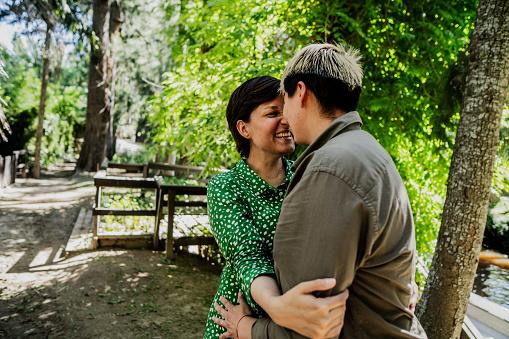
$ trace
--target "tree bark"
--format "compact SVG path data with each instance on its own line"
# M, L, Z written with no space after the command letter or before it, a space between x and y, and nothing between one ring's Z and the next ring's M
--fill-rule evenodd
M38 123L36 133L36 143L33 168L32 170L32 174L34 178L40 178L40 163L41 155L40 157L41 150L43 131L43 127L45 111L45 106L47 95L47 90L49 74L49 58L51 43L51 36L52 24L47 23L45 43L45 48L43 56L43 67L42 74L41 91L39 108L38 113Z
M89 67L88 92L87 97L87 111L85 131L85 137L76 167L76 172L87 171L94 171L98 170L100 164L104 161L106 153L106 141L107 131L110 119L111 106L110 80L108 76L109 47L110 43L109 33L110 19L110 0L93 0L93 30L91 42L91 49Z
M489 198L499 135L501 117L507 93L509 78L509 0L479 0L476 21L470 44L470 54L463 101L453 153L441 226L427 282L416 312L429 338L459 338L464 317L475 275L487 217Z
M111 80L110 86L112 99L111 102L111 109L110 120L108 125L107 144L107 150L106 154L108 159L112 160L115 150L114 121L114 107L115 99L114 101L115 91L115 60L113 51L118 39L121 25L124 21L123 10L123 5L117 0L112 2L111 6L110 21L110 51L108 67L108 76Z

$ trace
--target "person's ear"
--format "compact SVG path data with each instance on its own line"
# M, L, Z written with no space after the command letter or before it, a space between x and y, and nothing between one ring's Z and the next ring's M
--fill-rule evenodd
M240 135L247 139L250 139L250 137L247 126L245 122L241 120L238 120L236 126L238 131Z
M300 81L297 84L297 93L296 93L298 96L300 107L304 107L309 98L309 93L307 88L304 82Z

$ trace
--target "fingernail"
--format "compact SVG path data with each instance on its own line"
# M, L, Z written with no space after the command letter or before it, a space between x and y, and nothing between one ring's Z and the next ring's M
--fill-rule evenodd
M329 278L325 279L326 284L335 284L336 281L335 278Z

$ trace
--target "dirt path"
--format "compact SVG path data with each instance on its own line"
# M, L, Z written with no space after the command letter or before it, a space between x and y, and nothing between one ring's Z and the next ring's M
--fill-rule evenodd
M62 257L62 253L81 207L90 208L95 190L90 177L70 177L72 166L49 172L43 172L41 179L17 179L16 184L0 193L0 338L202 338L209 305L215 292L220 269L198 257L190 255L178 255L171 263L164 260L160 253L144 250L102 249L91 252Z

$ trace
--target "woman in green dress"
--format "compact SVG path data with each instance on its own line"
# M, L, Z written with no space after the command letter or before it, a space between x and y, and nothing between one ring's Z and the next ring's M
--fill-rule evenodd
M228 104L226 114L230 130L242 159L228 172L217 175L209 182L207 192L208 208L212 231L227 262L218 283L218 291L211 306L205 332L205 338L218 338L226 329L215 323L214 319L220 323L220 316L214 308L214 303L222 296L237 305L240 290L256 316L266 316L265 310L280 325L309 336L311 324L319 323L323 326L334 326L332 323L325 325L323 319L331 314L332 309L344 308L344 297L341 301L336 297L327 298L327 303L312 296L311 291L330 289L335 282L320 280L304 283L285 293L286 298L270 298L276 306L265 304L259 306L252 296L252 292L263 294L280 295L275 279L272 256L273 239L279 213L288 184L292 177L291 167L292 162L282 156L294 152L295 146L288 123L282 114L284 102L278 91L280 84L279 80L269 76L263 76L248 80L233 92Z

